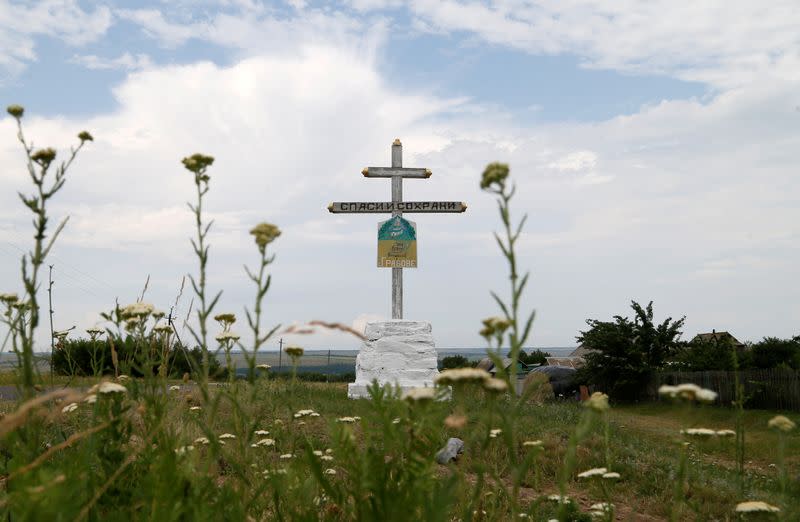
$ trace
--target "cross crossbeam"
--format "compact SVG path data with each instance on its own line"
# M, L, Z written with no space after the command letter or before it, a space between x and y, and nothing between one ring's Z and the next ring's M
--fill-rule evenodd
M391 202L334 202L329 204L328 209L330 213L390 213L394 216L402 216L403 212L430 213L463 213L467 208L466 204L460 201L438 201L404 202L402 195L402 182L403 178L416 179L428 179L432 174L428 168L402 168L402 145L399 139L394 139L391 152L392 162L391 167L367 167L362 170L363 177L372 178L391 178L391 188L392 198ZM403 319L403 301L402 268L392 267L392 319Z

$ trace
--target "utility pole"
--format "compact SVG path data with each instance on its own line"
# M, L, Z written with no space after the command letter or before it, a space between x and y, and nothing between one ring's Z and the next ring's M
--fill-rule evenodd
M279 370L281 369L282 363L282 347L283 341L281 337L279 340Z
M52 297L52 291L53 283L52 276L53 266L52 263L49 267L49 278L48 293L49 309L50 331L50 342L51 346L50 361L50 367L51 385L53 380L53 369L54 339L53 318L54 310L53 312Z

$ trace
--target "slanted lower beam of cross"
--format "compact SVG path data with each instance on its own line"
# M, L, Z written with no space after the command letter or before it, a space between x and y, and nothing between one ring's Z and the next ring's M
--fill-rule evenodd
M391 202L333 202L327 207L330 213L390 213L394 216L400 216L404 213L414 212L425 213L463 213L467 207L462 201L439 201L407 202L403 201L402 190L402 178L417 179L427 179L432 175L431 170L424 168L402 168L402 145L399 139L395 139L392 145L391 154L391 167L367 167L361 171L365 178L391 178ZM392 268L392 319L403 319L403 291L402 268Z

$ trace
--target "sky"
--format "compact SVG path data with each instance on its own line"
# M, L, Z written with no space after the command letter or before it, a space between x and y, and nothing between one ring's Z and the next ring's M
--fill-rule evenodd
M214 223L210 233L209 291L224 290L216 311L234 311L245 346L249 341L243 309L253 307L255 290L242 265L257 266L258 254L249 230L262 220L278 225L283 233L273 244L272 285L264 303L264 327L301 325L311 320L339 322L361 330L366 322L390 318L390 270L376 268L377 224L385 216L327 213L329 201L389 201L390 181L361 177L363 166L389 166L392 140L402 139L404 166L430 168L431 179L404 181L405 200L461 200L469 206L464 214L407 214L417 225L419 268L404 270L405 318L431 322L437 347L481 347L480 320L500 313L489 291L508 296L508 270L491 233L501 227L494 198L479 188L480 174L490 161L506 162L517 187L511 218L529 217L517 246L519 269L532 273L521 309L537 311L529 346L573 346L588 320L631 314L630 301L654 302L656 320L685 317L684 340L699 332L728 330L742 342L800 334L800 184L797 180L800 141L800 5L795 0L683 2L668 0L344 0L332 2L294 0L0 1L0 104L25 106L24 134L38 146L56 147L62 160L83 129L94 135L68 172L66 185L51 202L52 224L69 215L69 221L46 263L53 265L53 310L56 329L104 326L98 313L136 301L149 275L145 300L167 311L175 304L184 276L199 271L191 249L193 180L179 160L198 151L215 157L205 209ZM20 255L32 245L31 216L16 194L31 190L13 118L0 114L0 292L20 292ZM305 336L283 335L284 342L312 348L355 349L360 342L353 336L325 331ZM188 281L175 310L182 319L189 311L192 294ZM38 339L47 345L46 321Z

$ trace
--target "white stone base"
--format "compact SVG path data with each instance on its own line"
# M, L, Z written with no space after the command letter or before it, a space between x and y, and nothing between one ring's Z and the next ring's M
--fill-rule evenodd
M412 388L421 387L433 387L435 378L438 374L437 364L438 360L430 323L422 321L390 320L390 321L367 323L365 330L365 339L356 360L356 381L348 385L348 397L352 399L369 397L367 388L375 379L381 385L390 384L399 387L403 394Z

